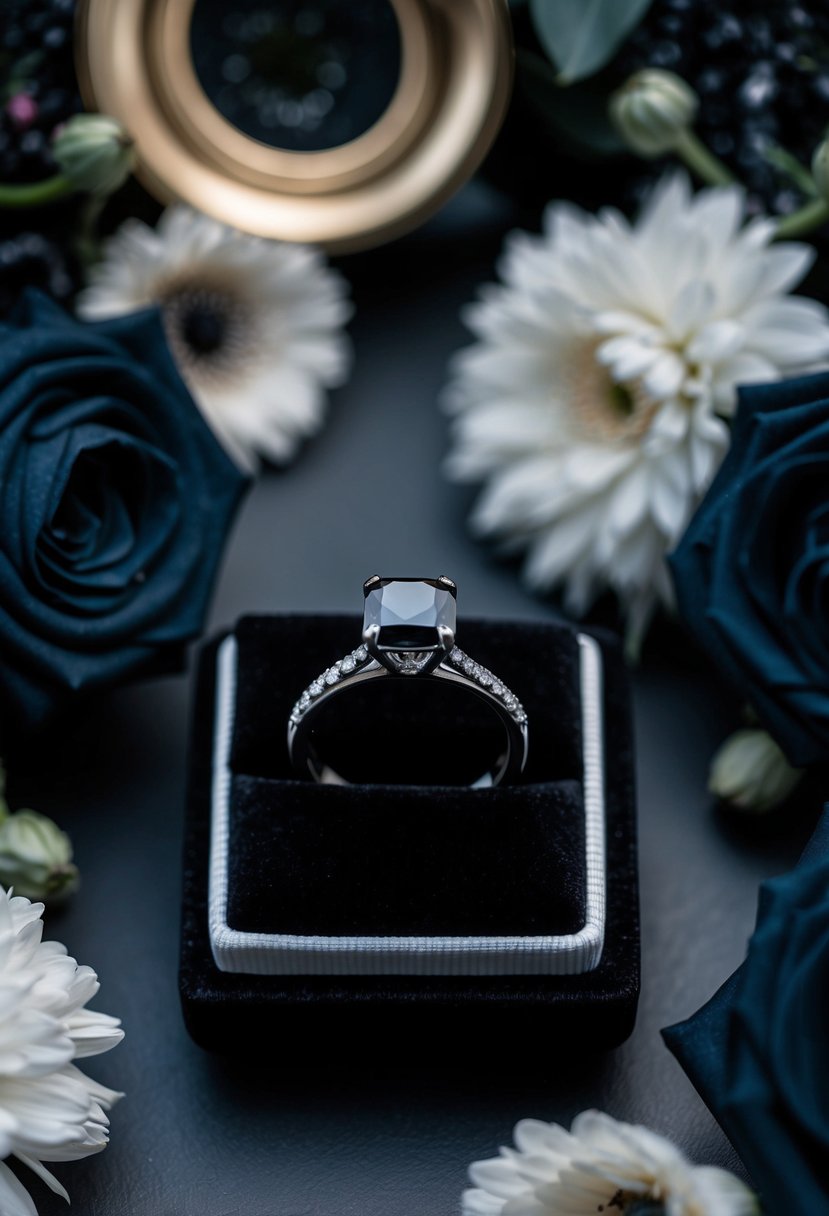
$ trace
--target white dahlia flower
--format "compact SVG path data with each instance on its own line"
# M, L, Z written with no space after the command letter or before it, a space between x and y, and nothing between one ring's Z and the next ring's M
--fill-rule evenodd
M727 449L730 432L724 419L734 410L738 384L772 380L813 368L829 358L829 313L819 302L785 294L802 278L814 256L808 245L772 242L773 223L760 218L742 227L744 195L738 187L709 189L692 196L687 177L678 173L660 181L635 225L613 209L591 216L568 204L552 204L546 212L543 235L512 234L499 268L504 284L488 286L464 316L478 342L457 355L446 401L454 416L449 472L460 480L486 483L471 520L476 532L500 539L507 550L526 550L526 581L537 590L563 589L566 609L580 616L605 589L615 590L628 617L631 640L641 636L657 599L671 600L664 555L675 545Z
M468 1172L475 1188L464 1192L462 1204L465 1216L594 1216L602 1212L619 1216L752 1216L759 1211L755 1195L733 1175L722 1169L694 1165L672 1143L643 1127L619 1122L597 1111L585 1111L574 1119L570 1133L558 1125L531 1120L519 1121L514 1131L516 1149L502 1147L499 1157L474 1163Z
M108 1051L123 1039L118 1020L84 1008L100 987L94 970L77 964L58 942L42 942L42 906L22 897L13 897L0 890L0 1157L12 1156L35 1172L56 1193L68 1200L67 1192L42 1163L75 1160L102 1150L107 1145L109 1122L106 1111L121 1095L91 1080L75 1066L74 1060ZM0 1213L4 1216L36 1216L36 1207L20 1180L5 1163L0 1162Z
M322 253L308 246L267 240L241 233L183 205L166 209L155 229L130 218L106 244L104 258L91 272L89 284L78 298L78 312L86 319L104 319L155 305L160 306L171 351L195 400L234 458L246 469L255 469L259 454L279 464L291 458L301 440L319 430L325 411L326 390L342 383L349 372L351 352L343 327L351 314L345 281L328 266Z

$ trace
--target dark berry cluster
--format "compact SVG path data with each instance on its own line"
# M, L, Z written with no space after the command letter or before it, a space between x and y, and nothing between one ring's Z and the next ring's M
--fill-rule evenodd
M657 0L621 52L616 65L623 75L649 65L675 71L697 91L701 104L696 130L712 151L722 158L747 186L755 204L774 213L790 213L802 203L802 195L791 175L776 163L776 149L782 148L808 167L813 151L829 129L829 3L825 0Z
M0 101L0 180L15 182L37 181L50 176L56 171L50 152L50 139L54 129L81 108L73 64L72 34L75 0L4 0L0 5L0 78L4 83Z
M63 304L68 301L76 287L77 272L75 267L68 264L65 253L59 243L43 234L31 232L24 232L0 241L0 318L12 309L22 290L28 286L39 288Z

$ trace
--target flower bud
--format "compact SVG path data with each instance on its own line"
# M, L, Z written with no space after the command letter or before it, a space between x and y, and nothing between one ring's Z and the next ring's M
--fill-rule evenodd
M111 194L122 185L132 170L134 163L133 141L117 120L105 115L81 113L73 116L55 134L52 144L52 153L61 171L77 190L103 195Z
M803 776L803 771L791 767L779 746L766 731L759 729L743 729L732 734L717 751L712 762L709 777L709 791L719 799L742 811L762 813L772 810L791 794Z
M15 894L53 905L71 894L78 886L78 871L72 860L72 847L68 836L48 817L32 810L24 809L10 815L0 823L0 884L7 889L13 888Z
M824 139L818 146L813 156L811 166L812 175L819 197L829 204L829 139Z
M621 134L633 151L644 157L657 157L673 150L681 136L693 125L699 104L697 95L687 83L674 73L654 68L647 68L633 74L622 87L612 94L610 101L610 115Z

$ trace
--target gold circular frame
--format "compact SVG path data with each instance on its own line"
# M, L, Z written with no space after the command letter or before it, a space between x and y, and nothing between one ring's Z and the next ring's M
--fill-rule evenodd
M78 73L86 106L117 116L136 141L138 178L162 202L179 199L220 220L259 236L320 244L337 253L374 246L410 230L430 215L474 172L495 137L507 107L512 79L512 42L507 0L392 0L401 35L401 73L394 96L378 122L347 144L317 152L293 152L272 147L243 134L214 108L196 76L189 50L189 29L195 0L80 0L77 41Z

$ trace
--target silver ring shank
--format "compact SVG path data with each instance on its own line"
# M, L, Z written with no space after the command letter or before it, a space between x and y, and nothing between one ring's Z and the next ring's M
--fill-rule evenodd
M311 741L314 723L322 706L328 706L340 691L378 680L436 680L454 684L482 700L497 716L504 730L505 749L480 778L472 784L476 787L492 786L516 779L524 769L528 747L527 716L515 695L496 677L457 648L426 674L411 675L392 672L368 654L365 647L360 647L312 682L294 706L289 720L287 741L290 758L297 771L310 774L316 782L345 784L344 779L325 765L324 758L317 756Z

